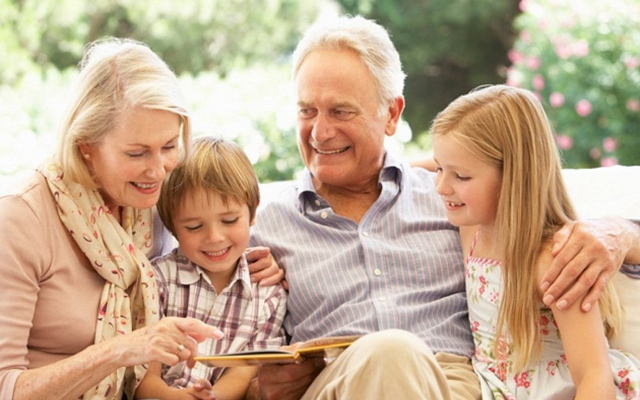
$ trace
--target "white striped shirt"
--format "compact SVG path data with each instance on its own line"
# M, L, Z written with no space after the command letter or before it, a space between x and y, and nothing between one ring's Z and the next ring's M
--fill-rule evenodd
M467 312L462 254L457 229L447 221L443 203L435 191L434 174L422 169L414 169L393 160L387 155L379 180L381 195L358 223L335 214L327 202L315 192L308 170L298 182L291 182L276 200L258 208L257 222L252 229L251 244L268 246L279 264L285 269L290 288L285 327L293 342L324 336L364 334L391 328L404 329L420 336L434 352L447 352L471 357L473 345Z

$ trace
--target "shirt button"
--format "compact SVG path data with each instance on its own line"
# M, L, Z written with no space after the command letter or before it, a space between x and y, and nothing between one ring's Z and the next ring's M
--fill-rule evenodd
M375 269L374 271L374 275L379 276L382 274L381 270L379 269Z
M365 231L366 232L364 232L361 234L365 237L369 237L369 233Z
M320 215L321 215L321 218L326 219L328 215L329 214L325 211L322 211Z
M386 296L380 296L379 299L380 302L385 302L387 298Z
M315 205L318 206L320 206L321 203L320 200L316 199L315 201Z

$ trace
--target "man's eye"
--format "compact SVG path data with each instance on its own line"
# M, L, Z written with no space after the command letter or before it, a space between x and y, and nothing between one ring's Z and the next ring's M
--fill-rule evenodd
M333 113L336 118L340 120L345 121L352 119L356 114L354 111L338 109L333 112Z
M306 119L314 117L317 113L317 111L313 109L309 108L301 108L300 110L299 108L298 114L300 118Z

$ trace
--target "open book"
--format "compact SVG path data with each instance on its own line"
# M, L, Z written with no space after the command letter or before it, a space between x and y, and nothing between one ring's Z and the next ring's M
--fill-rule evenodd
M331 337L314 339L301 343L295 350L275 349L267 349L223 354L208 356L203 356L195 357L195 360L211 367L232 367L256 365L277 364L299 363L308 358L314 357L333 358L359 338L361 336L340 336L336 337Z

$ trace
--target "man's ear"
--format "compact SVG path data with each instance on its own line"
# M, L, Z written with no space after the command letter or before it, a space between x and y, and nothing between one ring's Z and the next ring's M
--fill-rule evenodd
M399 96L394 99L388 104L387 113L388 117L385 129L385 133L387 136L391 136L395 134L397 129L398 123L405 106L405 101L403 96Z

